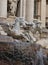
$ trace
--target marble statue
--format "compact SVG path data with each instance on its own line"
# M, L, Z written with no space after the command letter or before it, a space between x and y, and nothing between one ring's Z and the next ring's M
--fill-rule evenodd
M17 10L17 5L19 0L8 0L8 9L9 15L14 16L15 16L15 14Z

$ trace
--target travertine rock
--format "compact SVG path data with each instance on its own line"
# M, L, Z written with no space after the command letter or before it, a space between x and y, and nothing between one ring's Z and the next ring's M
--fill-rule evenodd
M13 38L5 35L0 35L0 42L13 42L14 41Z
M0 35L7 35L7 34L0 25Z
M48 48L48 38L44 38L46 39L42 39L38 41L37 40L37 44L39 44L44 47L47 48Z

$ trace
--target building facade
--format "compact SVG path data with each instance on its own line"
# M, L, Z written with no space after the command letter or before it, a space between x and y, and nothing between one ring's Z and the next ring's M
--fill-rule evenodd
M10 10L12 11L10 12L16 14L14 15L9 14L12 16L17 16L24 17L27 21L31 21L35 18L36 19L42 20L41 21L43 25L41 26L45 27L45 23L48 22L48 0L0 0L0 17L4 17L7 18L8 14L10 11ZM11 6L15 6L14 7L10 7L13 9L11 10L11 8L9 11L8 10L8 1L9 1L13 2ZM10 3L9 2L9 4L10 4Z

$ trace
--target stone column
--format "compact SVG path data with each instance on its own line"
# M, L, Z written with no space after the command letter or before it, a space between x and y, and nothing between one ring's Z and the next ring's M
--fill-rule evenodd
M26 0L23 0L23 4L22 9L23 9L22 11L22 15L25 19L26 15Z
M41 16L42 26L45 27L46 15L46 0L41 0Z
M26 0L20 0L20 17L24 17L25 19L26 12L25 14L26 10Z
M41 12L41 1L39 0L38 3L38 17L39 15L38 19L40 20Z
M26 20L28 21L32 21L32 20L34 17L34 0L26 0Z
M23 0L20 0L20 17L22 17L22 10Z
M7 16L7 0L0 0L0 17L2 17L6 18Z

